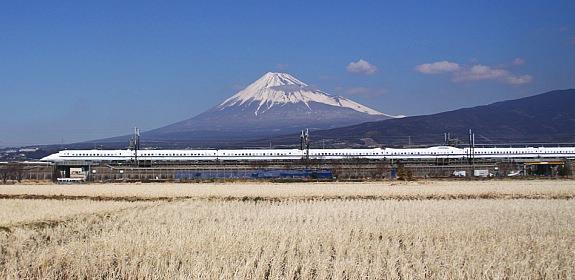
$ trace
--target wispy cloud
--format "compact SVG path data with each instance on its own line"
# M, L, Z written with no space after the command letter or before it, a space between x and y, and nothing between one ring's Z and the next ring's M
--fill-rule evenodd
M531 83L533 79L532 76L528 75L515 76L511 75L505 78L507 83L514 85L520 85L524 84Z
M467 82L489 80L494 80L513 85L520 85L529 83L533 81L533 77L529 75L516 75L501 67L494 67L486 65L478 64L463 66L453 62L443 61L437 62L418 65L415 67L416 71L425 74L430 74L451 73L453 82ZM513 61L513 65L521 65L526 62L521 58L517 58Z
M514 75L507 70L478 64L479 65L474 65L469 68L456 72L452 78L453 82L479 81L484 80L497 80L508 84L515 85L519 85L526 84L532 82L533 78L529 75L524 75L518 76Z
M361 74L370 75L374 74L377 70L377 66L373 65L367 61L362 59L357 60L359 61L349 63L346 68L348 72Z
M415 70L421 73L428 74L436 74L449 72L453 72L459 70L460 68L459 64L447 61L438 61L440 62L428 63L415 66Z
M525 64L525 60L521 58L517 57L519 58L515 58L512 63L512 64L517 66Z

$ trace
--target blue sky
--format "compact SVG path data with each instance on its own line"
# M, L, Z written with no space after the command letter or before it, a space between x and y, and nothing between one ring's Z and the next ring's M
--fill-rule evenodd
M575 88L575 1L341 1L69 1L3 1L0 6L0 146L71 142L127 134L135 126L148 130L196 115L217 104L269 71L287 72L330 93L342 95L386 113L412 115L433 113L527 96L555 89Z

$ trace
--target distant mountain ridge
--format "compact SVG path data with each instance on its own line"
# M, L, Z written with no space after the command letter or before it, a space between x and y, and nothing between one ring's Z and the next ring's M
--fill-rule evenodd
M442 143L444 139L443 133L448 132L466 142L468 130L472 129L476 135L476 142L486 144L523 143L544 143L553 142L575 143L575 89L553 91L533 96L485 105L434 114L371 122L334 129L314 131L312 135L312 140L326 142L330 145L341 145L345 146L362 145L384 145L435 144ZM272 138L275 143L282 144L294 143L295 134Z

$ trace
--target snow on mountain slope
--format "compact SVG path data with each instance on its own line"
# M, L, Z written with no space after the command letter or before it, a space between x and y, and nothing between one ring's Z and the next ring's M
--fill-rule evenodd
M216 107L219 110L235 106L248 106L253 104L257 104L257 108L253 113L256 115L264 113L273 107L279 105L284 105L288 103L303 103L311 112L312 110L310 103L314 102L318 103L342 108L346 108L370 115L379 115L392 118L396 116L387 115L343 97L331 95L308 85L287 73L276 73L268 72L259 79L233 96L229 98Z

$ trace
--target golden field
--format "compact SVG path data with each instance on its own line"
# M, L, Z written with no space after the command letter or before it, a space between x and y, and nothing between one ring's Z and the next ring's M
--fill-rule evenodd
M325 183L271 183L267 182L237 183L134 183L71 185L56 185L52 184L36 185L0 185L0 198L52 198L69 199L88 198L105 199L122 198L126 200L157 200L175 198L223 199L227 198L298 199L332 199L355 198L390 199L439 199L462 198L480 198L484 197L503 198L575 198L575 180L515 180L503 181L487 180L485 181L436 181L390 182L386 181L374 182L348 183L333 182Z
M111 211L117 211L129 208L138 207L150 204L145 202L130 203L110 201L70 200L34 199L0 199L0 227L8 227L22 225L27 225L36 222L41 222L45 221L56 222L68 219L76 215L91 214L102 212L107 213Z
M399 183L272 184L266 183L216 184L158 184L0 186L0 249L0 278L122 278L295 279L455 279L574 279L575 272L575 181L438 181Z

